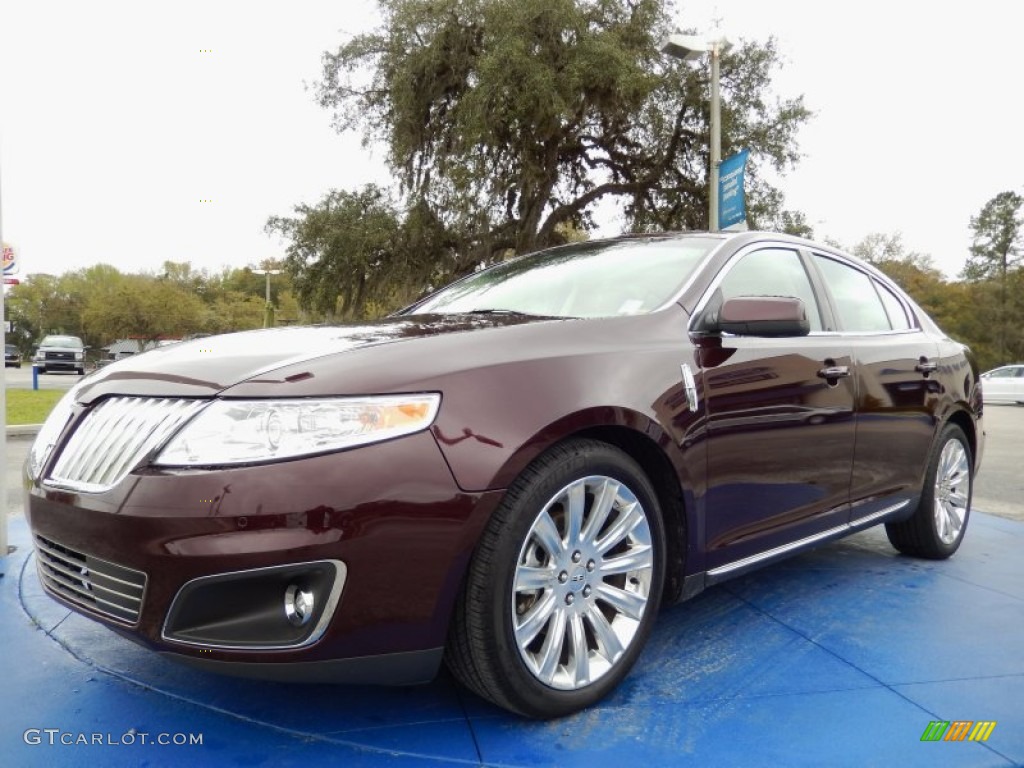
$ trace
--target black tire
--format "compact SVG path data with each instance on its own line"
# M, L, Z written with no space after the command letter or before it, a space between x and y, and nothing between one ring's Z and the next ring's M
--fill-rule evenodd
M904 521L886 524L886 533L891 544L903 554L930 559L946 559L957 551L967 530L973 487L973 461L968 440L961 428L953 424L947 424L942 430L930 454L924 485L918 506L912 515ZM954 514L963 514L958 530L943 527L943 522L954 518L943 509L952 510ZM953 455L967 462L958 461L956 467L943 468L943 454ZM962 506L952 501L959 498L967 500ZM941 471L945 477L936 479ZM963 494L963 483L968 487Z
M85 371L84 367L82 368L78 368L76 372L79 376L83 376L85 375Z
M616 687L629 671L646 642L661 601L665 564L664 526L655 491L637 462L615 447L594 440L574 439L551 449L532 463L512 484L478 542L451 623L445 659L454 676L469 689L501 707L534 719L565 716L595 703ZM544 602L553 606L531 642L517 643L514 615L523 618L522 633L531 613L541 615ZM520 572L551 569L551 577L533 592L521 588ZM569 530L571 488L583 500L576 545ZM554 522L560 555L548 556L555 546L542 547L541 526L543 516L546 522ZM537 661L533 656L547 658L555 673L548 684L541 669L534 671L524 657ZM626 571L622 555L645 559L639 570ZM607 516L596 512L598 496L606 499ZM628 604L637 599L628 610L605 601L606 596ZM629 636L615 648L621 631ZM636 608L646 589L646 603ZM622 573L601 575L602 569Z

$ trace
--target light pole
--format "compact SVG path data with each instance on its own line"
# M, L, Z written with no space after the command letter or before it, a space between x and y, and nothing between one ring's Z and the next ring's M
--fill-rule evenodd
M273 317L273 307L271 303L270 282L271 275L275 275L279 274L283 271L279 269L269 269L270 263L267 262L264 269L250 269L255 274L261 274L266 275L266 295L265 293L266 302L264 322L264 327L270 327Z
M719 232L719 200L718 196L719 168L721 161L720 67L721 53L730 45L725 38L710 40L697 35L672 34L667 37L660 49L662 53L686 61L696 61L705 53L709 53L711 58L710 142L709 232Z

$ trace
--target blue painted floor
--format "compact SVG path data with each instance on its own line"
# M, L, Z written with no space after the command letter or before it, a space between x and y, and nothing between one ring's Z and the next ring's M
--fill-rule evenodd
M691 602L664 610L649 645L631 676L602 706L554 723L526 722L495 709L457 687L446 675L429 686L410 689L295 686L223 678L177 666L60 607L43 594L36 577L25 520L11 520L10 539L17 547L0 582L0 763L5 766L307 766L314 765L377 766L663 766L1004 766L1024 764L1024 524L974 512L963 548L952 560L936 564L895 555L881 530L873 530L712 589ZM988 720L998 722L987 743L920 741L931 720ZM178 734L202 734L202 745L159 745L154 740ZM61 744L83 739L103 744Z

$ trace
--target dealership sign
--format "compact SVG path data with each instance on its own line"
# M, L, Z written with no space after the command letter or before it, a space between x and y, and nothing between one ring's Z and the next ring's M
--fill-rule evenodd
M745 166L749 152L745 150L721 161L719 168L719 176L718 193L719 197L718 228L722 230L747 230L746 220L744 180Z

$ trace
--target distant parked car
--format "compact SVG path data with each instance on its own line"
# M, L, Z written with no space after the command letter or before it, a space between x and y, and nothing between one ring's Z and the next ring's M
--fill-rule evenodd
M38 368L40 373L63 370L74 371L81 375L85 374L85 347L83 342L79 337L62 335L47 335L41 342L33 358L34 365Z
M1024 364L1014 364L1000 367L981 374L983 402L988 403L1006 403L1024 405Z
M12 344L5 344L5 367L10 367L21 368L21 354L17 346Z

